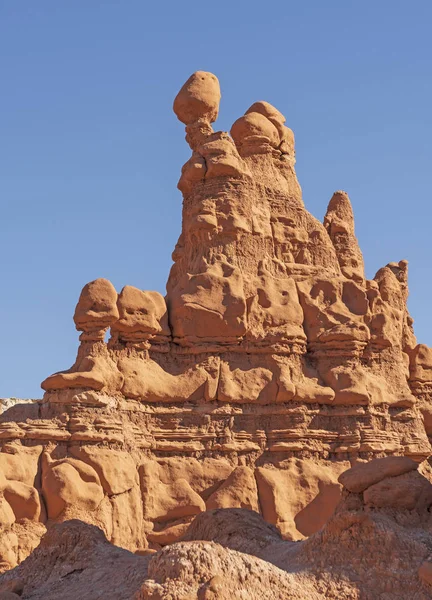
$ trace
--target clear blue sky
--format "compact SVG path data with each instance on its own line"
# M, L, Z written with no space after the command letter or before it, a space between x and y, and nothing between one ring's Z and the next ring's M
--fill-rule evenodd
M410 262L410 308L419 340L432 345L431 189L432 87L431 0L324 1L316 0L185 2L147 2L143 0L27 0L0 0L0 206L1 295L0 396L40 397L39 382L53 372L72 365L79 339L71 318L82 285L98 277L108 277L118 289L127 284L164 293L173 248L180 230L181 196L176 188L181 166L189 156L182 127L172 112L173 97L194 70L212 70L220 79L223 97L217 127L226 130L255 100L268 100L283 112L297 139L297 169L308 210L321 219L334 189L345 189L350 195L355 209L357 232L363 251L369 278L386 262L407 258Z

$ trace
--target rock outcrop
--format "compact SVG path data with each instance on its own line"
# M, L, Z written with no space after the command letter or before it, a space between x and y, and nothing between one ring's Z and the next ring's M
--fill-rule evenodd
M394 461L391 457L357 464L339 477L344 484L341 499L333 515L322 529L305 540L295 542L283 540L279 531L254 511L240 508L215 509L200 513L192 522L183 540L168 546L156 553L144 552L139 556L111 545L99 529L80 521L70 521L52 526L36 550L19 566L0 577L0 598L24 598L28 600L63 600L103 598L109 600L229 600L233 598L253 600L346 600L405 599L428 600L432 599L432 533L430 511L432 504L432 484L405 459ZM350 492L352 481L361 481L362 492Z
M236 508L253 510L278 528L285 539L298 540L317 532L332 514L341 497L340 474L356 462L394 455L405 461L423 462L431 452L428 435L432 433L432 350L416 343L407 306L407 262L389 263L371 281L365 278L362 254L355 236L353 211L347 193L339 191L332 196L323 224L306 211L296 174L294 136L283 115L266 101L255 102L232 126L230 134L212 129L219 112L220 90L216 76L198 71L187 81L174 101L174 112L185 125L191 156L183 167L178 186L183 195L183 227L174 251L166 295L126 286L118 293L106 279L97 279L83 287L73 318L80 335L77 358L72 368L50 375L42 384L45 394L40 403L9 408L0 419L0 563L3 570L15 566L31 552L48 526L75 518L101 529L109 541L134 552L156 549L182 538L193 519L207 509ZM382 485L367 497L371 505L380 506L386 493ZM399 476L411 482L409 471ZM407 497L406 506L418 506Z

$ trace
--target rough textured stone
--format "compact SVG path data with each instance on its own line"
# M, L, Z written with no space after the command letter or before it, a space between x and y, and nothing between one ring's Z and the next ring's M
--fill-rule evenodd
M73 521L53 526L43 538L40 545L21 565L0 577L0 591L4 594L20 594L28 600L75 600L77 596L83 600L93 600L98 597L108 600L224 600L237 599L302 600L352 600L379 598L397 600L428 600L432 597L430 551L432 540L429 523L430 515L426 506L418 505L413 511L402 507L397 501L392 505L372 510L364 504L361 495L346 492L334 514L320 531L299 542L284 541L275 527L267 523L254 511L236 508L210 510L197 516L182 541L167 546L156 553L138 556L109 544L102 532L95 527L79 521ZM402 476L387 478L390 490ZM432 489L432 485L425 479L423 486Z
M179 120L188 125L200 120L207 120L210 122L216 121L218 114L219 104L221 96L218 79L211 73L199 71L191 75L176 97L174 103L174 110Z
M322 461L318 462L295 459L289 459L284 462L283 468L257 467L256 474L260 504L263 516L270 523L276 525L286 539L301 539L319 529L332 514L340 499L341 487L337 481L339 473L348 467L349 463L337 462L333 463Z
M364 504L377 508L392 507L406 510L410 510L428 508L432 505L432 487L429 482L416 471L412 471L399 476L387 478L369 487L363 492Z
M258 496L258 492L253 470L247 467L237 467L214 493L208 499L206 503L207 509L222 508L232 508L236 507L243 508L247 508L254 511L259 512Z
M8 398L0 398L0 415L4 412L17 405L25 405L29 403L38 403L38 399L30 399Z
M362 492L373 485L388 477L395 477L411 471L416 470L418 465L412 460L407 457L388 457L381 459L377 459L365 464L360 463L342 473L339 478L339 482L347 489L351 492L358 493Z
M420 567L418 573L421 580L430 586L432 586L432 563L427 561L425 561Z

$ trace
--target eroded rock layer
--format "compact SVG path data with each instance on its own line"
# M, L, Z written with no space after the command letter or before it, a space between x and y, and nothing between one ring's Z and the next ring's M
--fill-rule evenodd
M39 404L13 406L0 417L0 553L3 569L13 566L27 556L49 524L75 518L100 527L110 541L133 551L163 547L184 535L195 516L209 508L246 508L260 513L288 539L300 539L319 530L341 498L339 475L355 461L396 454L422 462L430 453L428 434L432 432L432 350L416 342L407 306L407 261L386 264L371 281L365 278L362 254L355 236L353 211L347 193L339 191L331 197L323 225L306 210L295 171L294 136L281 113L265 101L256 102L233 124L230 134L212 130L219 111L220 91L216 76L198 71L187 81L175 99L174 110L185 126L191 157L183 168L178 186L183 195L183 220L165 295L126 286L118 293L109 281L101 278L85 285L73 316L81 338L76 361L70 369L51 375L41 384L46 393Z
M43 538L38 548L19 566L0 577L0 598L7 600L66 600L103 598L107 600L375 600L430 600L432 596L432 529L430 509L432 502L432 484L416 468L416 463L405 457L388 457L355 466L339 478L343 486L342 497L334 513L320 531L301 541L283 541L279 531L255 512L244 508L220 508L206 511L196 516L183 540L165 547L157 553L145 552L138 556L109 544L101 531L94 526L75 520L53 526Z

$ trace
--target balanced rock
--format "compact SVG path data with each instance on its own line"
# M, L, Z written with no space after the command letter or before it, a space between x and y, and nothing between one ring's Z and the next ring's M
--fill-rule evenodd
M205 120L211 123L217 119L221 95L219 82L216 76L211 73L202 71L197 71L187 80L174 100L174 111L180 121L187 125L194 123L200 120Z
M168 316L165 301L161 294L157 292L143 291L131 286L125 286L119 294L117 304L119 317L113 325L111 330L119 335L124 341L145 340L152 336L159 334L169 336L170 332L168 324Z
M74 313L74 321L78 330L88 333L94 330L104 331L118 319L119 315L117 308L117 293L111 282L105 279L98 279L89 283L84 286Z

